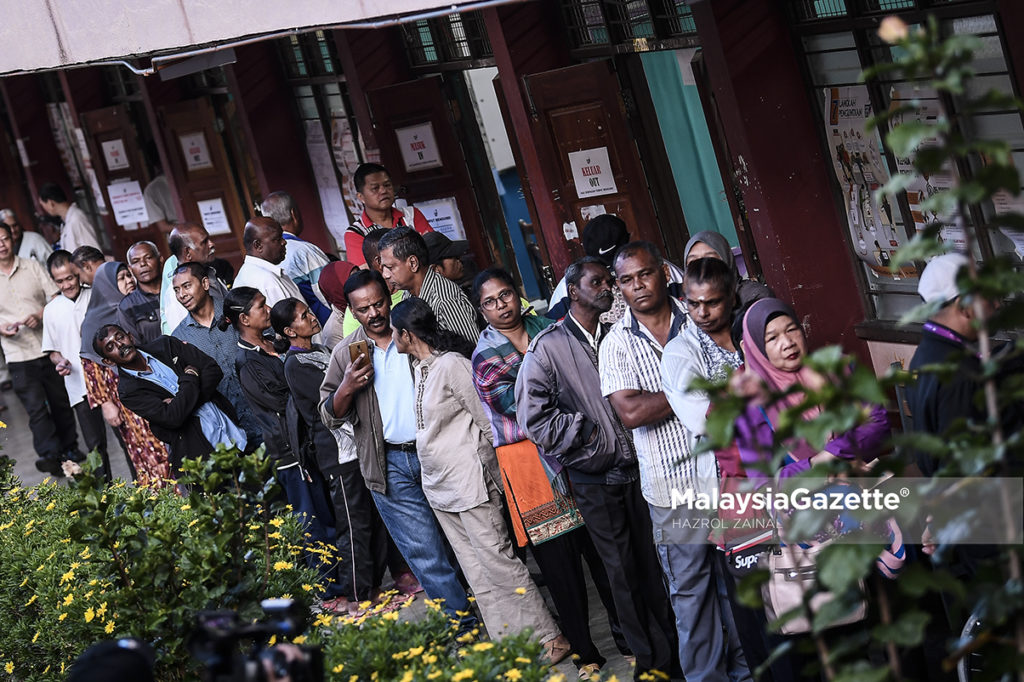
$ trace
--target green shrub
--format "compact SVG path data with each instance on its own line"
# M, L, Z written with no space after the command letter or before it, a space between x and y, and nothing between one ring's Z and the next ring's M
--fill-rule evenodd
M170 488L157 492L116 482L108 487L92 473L98 462L95 456L69 487L48 481L33 488L22 488L8 467L0 476L0 627L0 665L17 680L61 680L68 664L93 642L133 635L151 643L157 651L157 679L176 680L198 676L185 646L197 611L205 609L236 609L245 620L260 617L259 600L288 594L309 605L315 586L315 573L301 561L302 530L297 519L287 512L271 474L270 463L260 453L241 457L237 451L220 449L204 460L186 462L180 482L191 490L183 497Z

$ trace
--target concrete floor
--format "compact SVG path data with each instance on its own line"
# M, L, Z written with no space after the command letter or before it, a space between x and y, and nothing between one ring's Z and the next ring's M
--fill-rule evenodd
M10 408L0 413L0 420L8 425L6 429L0 429L0 453L14 459L16 463L15 472L25 486L36 485L49 475L36 470L34 463L36 456L33 446L26 412L12 391L0 392L0 399ZM606 614L600 602L592 581L588 580L590 600L592 636L599 649L609 661L602 670L602 676L606 678L614 674L624 682L632 678L632 672L628 663L619 655L611 636ZM115 478L131 479L124 454L110 427L108 427L108 450ZM558 672L563 673L569 681L577 679L577 670L569 658L553 668ZM403 612L403 617L420 618L425 611L422 599L418 599L415 603ZM550 608L554 611L550 598L545 587L540 587ZM535 574L539 572L531 557L528 562L531 572ZM84 442L79 431L79 445L84 451Z
M37 456L33 448L31 432L28 426L27 414L13 391L9 390L0 393L0 398L9 408L0 414L0 420L8 425L6 429L0 429L0 453L16 460L15 472L25 486L31 486L39 483L50 474L40 472L33 466ZM126 458L112 430L107 426L108 453L115 478L131 479ZM79 429L78 438L79 450L85 451L84 440Z

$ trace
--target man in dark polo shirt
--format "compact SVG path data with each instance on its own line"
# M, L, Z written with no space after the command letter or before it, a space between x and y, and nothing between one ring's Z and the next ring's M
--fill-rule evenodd
M138 285L136 289L122 300L118 309L118 324L133 335L139 344L146 344L161 335L160 303L162 258L155 244L149 241L140 241L132 245L127 251L126 256L129 268L137 280Z

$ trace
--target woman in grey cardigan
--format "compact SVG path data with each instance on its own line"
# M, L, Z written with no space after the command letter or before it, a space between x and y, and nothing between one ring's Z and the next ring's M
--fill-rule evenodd
M414 357L416 441L421 467L424 493L454 551L478 603L488 633L494 638L531 628L553 664L569 655L569 644L559 630L523 563L516 556L501 513L500 474L492 444L492 429L475 389L470 356L474 348L464 338L438 328L436 318L429 306L417 297L399 303L390 314L396 348Z

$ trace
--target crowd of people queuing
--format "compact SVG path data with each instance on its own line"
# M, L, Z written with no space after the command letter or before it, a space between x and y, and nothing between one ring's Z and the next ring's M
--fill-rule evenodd
M302 220L287 193L273 192L244 229L245 260L229 288L217 272L209 234L200 224L178 223L168 235L170 259L148 240L131 245L123 262L106 259L75 206L51 187L43 200L45 210L62 211L68 233L54 252L18 228L10 211L0 215L0 274L6 286L0 305L0 335L18 396L27 410L39 469L60 476L62 461L82 459L76 436L76 416L88 449L101 452L104 476L111 477L105 425L112 426L137 485L171 486L183 459L203 456L222 444L248 453L263 445L293 511L305 517L310 538L336 548L335 562L322 567L321 609L357 613L378 598L387 572L405 600L424 589L468 632L482 625L492 638L530 628L552 663L571 655L584 680L607 663L592 634L585 564L607 616L617 652L635 662L635 677L656 671L690 680L743 680L768 657L765 614L740 606L721 551L700 532L669 538L672 490L702 489L722 476L791 476L832 457L868 462L880 455L889 427L883 406L866 406L864 423L833 437L822 452L798 446L779 471L765 472L779 411L798 402L800 394L746 411L737 423L737 457L722 460L698 447L711 405L706 395L688 390L693 377L714 380L738 372L737 390L745 394L819 388L824 378L802 363L809 350L799 314L762 285L740 277L729 244L716 232L699 232L688 242L681 267L665 261L654 244L630 240L624 222L608 214L592 220L582 234L587 256L569 266L544 317L524 305L512 275L496 267L479 272L467 293L459 284L466 245L434 232L418 210L394 208L394 188L386 169L367 163L355 175L364 213L345 237L348 261L336 261L299 237ZM944 261L925 270L921 293L956 299L955 272ZM523 560L529 551L558 615L551 614ZM779 659L769 668L774 680L801 679L795 662ZM969 325L952 329L933 322L944 336L968 341Z

